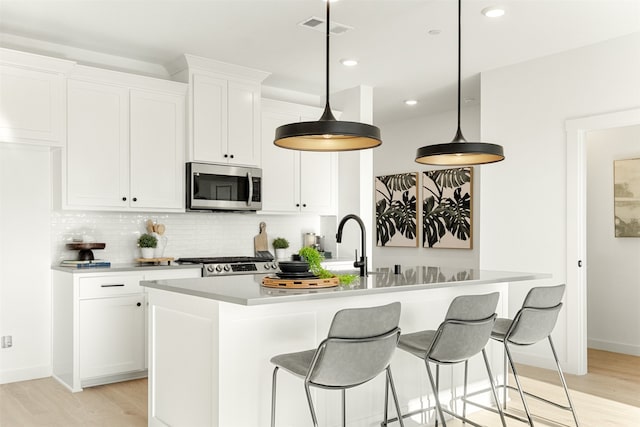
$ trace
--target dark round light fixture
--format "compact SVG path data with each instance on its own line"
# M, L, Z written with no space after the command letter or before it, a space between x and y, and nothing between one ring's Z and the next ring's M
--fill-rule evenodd
M274 145L284 148L305 151L348 151L372 148L382 144L379 127L363 123L336 120L331 110L329 102L329 51L330 29L330 1L326 1L326 102L323 114L318 121L290 123L276 128Z
M458 0L458 93L457 116L457 130L456 134L451 142L425 146L418 148L415 161L424 164L444 166L467 166L492 163L501 161L505 158L502 146L496 144L480 142L467 142L462 133L460 124L461 106L461 0Z

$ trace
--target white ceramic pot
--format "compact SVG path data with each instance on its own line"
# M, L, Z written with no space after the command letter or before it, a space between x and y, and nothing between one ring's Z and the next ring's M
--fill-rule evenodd
M154 258L155 248L140 248L142 258L149 259Z
M286 249L282 248L276 248L275 251L276 259L281 260L286 259Z

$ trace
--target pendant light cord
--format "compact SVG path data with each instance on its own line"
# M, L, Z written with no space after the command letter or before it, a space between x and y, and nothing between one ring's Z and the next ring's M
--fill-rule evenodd
M326 0L326 62L325 60L326 66L325 72L326 76L325 82L326 84L326 95L325 108L321 118L318 120L323 121L336 120L331 110L329 102L329 94L330 88L329 84L330 64L330 4L331 0Z
M457 129L456 134L452 142L466 142L461 130L461 0L458 0L458 84L457 117Z

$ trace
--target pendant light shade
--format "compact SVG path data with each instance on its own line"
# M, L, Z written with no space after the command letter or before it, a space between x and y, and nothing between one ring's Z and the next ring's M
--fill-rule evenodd
M372 148L381 145L380 129L375 126L363 123L336 120L331 110L329 102L329 50L330 28L330 1L326 1L326 103L322 117L317 121L292 123L281 126L276 129L274 145L284 148L305 151L348 151Z
M461 0L458 0L458 93L457 116L457 131L452 142L425 146L418 148L415 161L424 164L444 166L466 166L493 163L501 161L505 158L502 146L496 144L479 142L467 142L462 133L460 123L461 107Z

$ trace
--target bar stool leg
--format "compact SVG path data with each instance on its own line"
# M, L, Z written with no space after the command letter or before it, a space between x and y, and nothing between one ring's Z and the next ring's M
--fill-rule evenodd
M311 396L309 384L305 382L304 386L311 414L314 427L318 427L317 417L316 416Z
M346 427L346 390L342 388L342 427Z
M278 365L274 369L272 376L272 397L271 418L271 427L275 427L275 420L276 400L276 385L277 373L279 369Z
M404 426L403 418L401 412L397 394L392 375L390 367L386 367L387 375L387 379L391 389L394 400L396 411L397 418L401 427L405 427ZM386 422L386 415L385 420Z
M498 398L497 392L494 385L492 373L487 355L485 350L483 347L482 353L489 379L494 400L499 414L501 419L502 425L504 427L506 427L506 421L503 412L500 407L500 402ZM466 389L465 391L465 401L466 399Z
M578 421L572 401L570 397L565 379L558 359L557 354L550 335L549 334L548 339L553 355L557 368L559 376L563 386L569 405L570 409L576 425L576 427L580 427Z
M508 378L508 366L507 355L506 351L503 351L503 376L504 374L503 381L503 410L507 410Z
M505 351L514 376L519 394L530 426L533 427L534 425L529 409L524 396L523 389L520 383L514 363L508 348L507 342L505 340L504 345Z
M388 399L389 385L390 387L389 380L389 372L387 367L387 371L385 377L385 388L384 409L384 421L382 424L383 427L387 427L388 425ZM400 419L401 417L398 413L398 418Z
M462 401L463 403L463 407L462 414L463 418L466 418L466 401L467 393L468 371L468 360L465 360L464 367L464 380L463 397ZM463 424L466 424L464 420L463 419Z
M425 358L425 363L429 379L432 389L434 392L435 400L438 416L440 418L443 427L446 427L446 423L439 399L438 392L438 386L433 377L428 361ZM439 374L439 365L436 365L436 373ZM438 419L436 416L436 421L435 425L437 426Z

